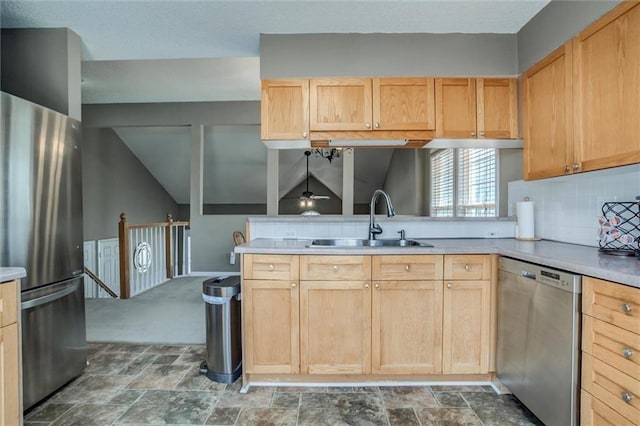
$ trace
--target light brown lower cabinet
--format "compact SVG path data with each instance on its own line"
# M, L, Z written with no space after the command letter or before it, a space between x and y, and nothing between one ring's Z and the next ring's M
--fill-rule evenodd
M430 255L417 256L393 255L367 256L302 256L243 255L243 297L244 369L246 374L257 375L299 374L306 375L392 375L487 374L489 370L492 301L490 281L474 279L490 276L490 262L483 257ZM461 269L460 280L442 281L446 263L450 271ZM289 280L255 278L272 276L276 270L286 271ZM281 266L287 259L296 264L289 268Z
M0 284L0 425L22 425L21 390L21 360L19 325L18 319L19 281L15 280Z

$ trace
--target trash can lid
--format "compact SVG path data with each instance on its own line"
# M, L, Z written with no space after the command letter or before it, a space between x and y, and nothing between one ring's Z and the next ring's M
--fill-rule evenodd
M218 297L230 297L240 293L240 276L235 276L223 277L225 276L208 279L203 282L203 294Z

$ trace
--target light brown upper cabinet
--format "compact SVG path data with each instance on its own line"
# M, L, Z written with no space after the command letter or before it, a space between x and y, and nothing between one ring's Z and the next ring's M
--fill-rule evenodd
M309 139L309 79L294 79L292 80L263 80L261 92L261 140L272 140Z
M435 101L434 78L348 78L310 79L310 92L311 130L322 131L379 131L410 130L435 130Z
M640 162L640 6L638 2L625 2L574 37L574 57L575 157L576 171L586 171Z
M534 65L522 75L523 98L524 170L524 179L538 179L553 176L558 176L573 171L573 153L572 43L568 42Z
M353 131L370 130L372 126L372 78L327 78L325 79L310 79L310 122L311 130L326 131Z
M433 78L373 78L373 114L374 130L435 130L435 91Z
M436 136L447 138L493 138L506 139L518 137L517 124L517 80L508 78L436 78Z

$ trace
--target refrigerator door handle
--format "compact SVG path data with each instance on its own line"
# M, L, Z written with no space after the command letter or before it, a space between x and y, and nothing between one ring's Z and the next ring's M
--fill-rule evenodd
M51 294L30 300L21 303L21 309L24 310L43 305L62 298L76 291L77 287L80 284L76 283L73 285L65 288L61 290Z

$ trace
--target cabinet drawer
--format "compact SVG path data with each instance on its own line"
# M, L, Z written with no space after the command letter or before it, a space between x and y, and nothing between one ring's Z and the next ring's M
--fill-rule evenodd
M18 280L7 282L0 284L0 327L3 327L13 323L17 322L18 290Z
M299 269L299 256L293 255L257 255L245 254L243 257L243 278L248 279L283 280L298 281Z
M489 255L446 255L444 258L444 280L489 280L491 276L490 257Z
M323 281L332 280L369 280L371 276L371 256L353 256L301 256L300 275L300 280L319 280Z
M588 393L583 390L581 391L580 410L581 424L585 426L634 426L634 423L628 420L599 400L593 397Z
M443 256L439 255L383 255L372 257L372 280L412 280L425 281L442 280Z
M602 321L583 315L582 349L594 357L610 365L614 366L621 371L633 377L640 377L640 335L636 334Z
M593 357L587 353L583 352L582 377L582 387L594 397L598 399L629 420L634 421L640 418L640 381Z
M640 289L589 277L585 277L583 281L583 313L595 318L602 320L638 334L640 334Z

